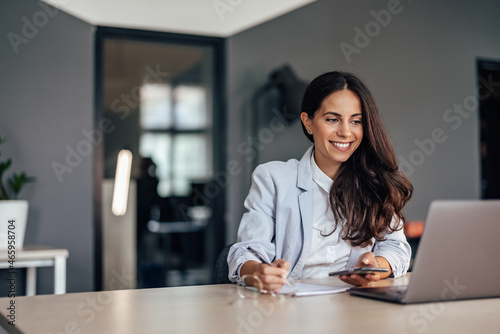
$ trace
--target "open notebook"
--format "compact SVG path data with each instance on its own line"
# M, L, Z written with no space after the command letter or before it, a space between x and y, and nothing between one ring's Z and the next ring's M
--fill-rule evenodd
M346 291L350 287L336 287L316 285L311 284L299 283L294 283L293 287L286 285L280 290L279 289L278 294L291 295L299 297L302 296L308 296L317 295L338 293Z

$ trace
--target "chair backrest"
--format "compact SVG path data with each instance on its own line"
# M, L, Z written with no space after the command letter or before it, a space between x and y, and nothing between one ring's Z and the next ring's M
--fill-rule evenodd
M227 262L227 258L229 251L230 247L234 244L229 245L225 246L219 254L216 260L214 274L214 280L215 284L229 284L232 282L230 282L228 277L229 271Z

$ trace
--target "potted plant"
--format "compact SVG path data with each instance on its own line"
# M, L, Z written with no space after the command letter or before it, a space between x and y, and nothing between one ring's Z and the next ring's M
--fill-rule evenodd
M22 172L18 174L14 173L4 181L4 177L6 172L10 167L12 163L12 159L2 160L0 152L0 249L7 249L9 245L16 250L22 249L26 228L28 209L28 201L24 200L18 200L17 197L25 184L29 182L33 182L35 179L26 175L26 173ZM0 145L4 144L6 140L0 134Z

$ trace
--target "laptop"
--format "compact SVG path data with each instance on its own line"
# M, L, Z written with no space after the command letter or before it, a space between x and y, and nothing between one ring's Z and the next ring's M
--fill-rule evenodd
M500 200L438 200L431 203L427 217L423 234L418 247L409 284L403 286L350 288L348 292L353 295L404 304L496 297L500 297L500 253L498 249L498 244L500 240Z

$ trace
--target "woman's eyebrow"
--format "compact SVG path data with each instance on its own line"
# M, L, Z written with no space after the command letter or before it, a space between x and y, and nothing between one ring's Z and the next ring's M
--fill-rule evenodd
M342 118L342 115L338 113L330 111L323 113L323 116L328 115L332 115L337 117ZM358 114L354 114L348 117L351 117L349 118L355 117L362 116L362 113L356 113Z

